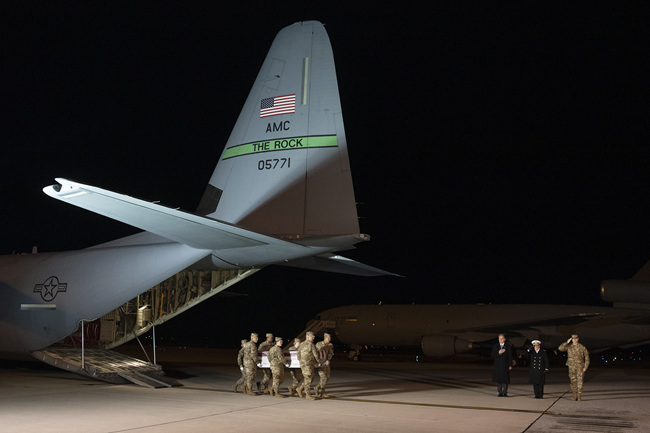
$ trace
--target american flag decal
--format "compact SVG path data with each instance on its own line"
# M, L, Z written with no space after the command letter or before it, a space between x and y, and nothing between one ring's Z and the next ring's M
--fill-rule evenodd
M279 115L295 113L295 94L265 98L261 100L260 118Z

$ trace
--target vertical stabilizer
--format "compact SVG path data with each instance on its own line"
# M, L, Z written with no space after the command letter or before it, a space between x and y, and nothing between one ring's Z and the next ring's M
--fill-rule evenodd
M296 23L283 29L276 36L222 154L196 213L271 235L285 237L356 234L359 230L333 55L328 36L322 24L314 21Z

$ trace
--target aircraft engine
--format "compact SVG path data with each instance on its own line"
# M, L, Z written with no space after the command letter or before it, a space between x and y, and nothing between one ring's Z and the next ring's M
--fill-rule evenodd
M461 353L467 352L473 348L473 344L468 340L449 335L429 335L422 337L421 342L422 350L424 355L430 357L446 357Z
M601 297L604 301L616 303L650 304L650 281L632 280L606 280L602 282L601 289Z

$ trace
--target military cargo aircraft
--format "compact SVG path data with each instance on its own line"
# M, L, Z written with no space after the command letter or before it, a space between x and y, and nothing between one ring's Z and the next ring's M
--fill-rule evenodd
M328 324L339 342L352 346L348 357L359 360L361 346L379 346L420 348L423 354L430 357L446 357L475 352L479 349L490 348L499 333L504 333L516 347L523 348L533 340L541 340L544 347L555 348L572 334L577 332L590 351L596 352L611 348L628 348L650 343L650 261L629 280L607 280L602 282L601 295L603 300L614 303L612 307L567 305L497 304L458 305L353 305L334 308L319 313L314 322Z
M337 255L370 238L359 231L359 227L333 54L325 27L317 21L298 22L281 30L273 42L195 212L188 212L63 178L43 189L48 196L145 230L137 234L77 251L0 256L0 356L17 357L41 350L81 330L83 337L110 348L141 334L270 264L277 264L366 276L392 274Z

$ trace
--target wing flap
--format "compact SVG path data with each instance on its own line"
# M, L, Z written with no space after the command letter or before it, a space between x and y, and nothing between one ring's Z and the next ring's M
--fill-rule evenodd
M317 270L360 276L380 276L384 275L399 276L399 275L370 266L339 255L331 254L327 253L314 256L306 257L282 263L285 266Z

